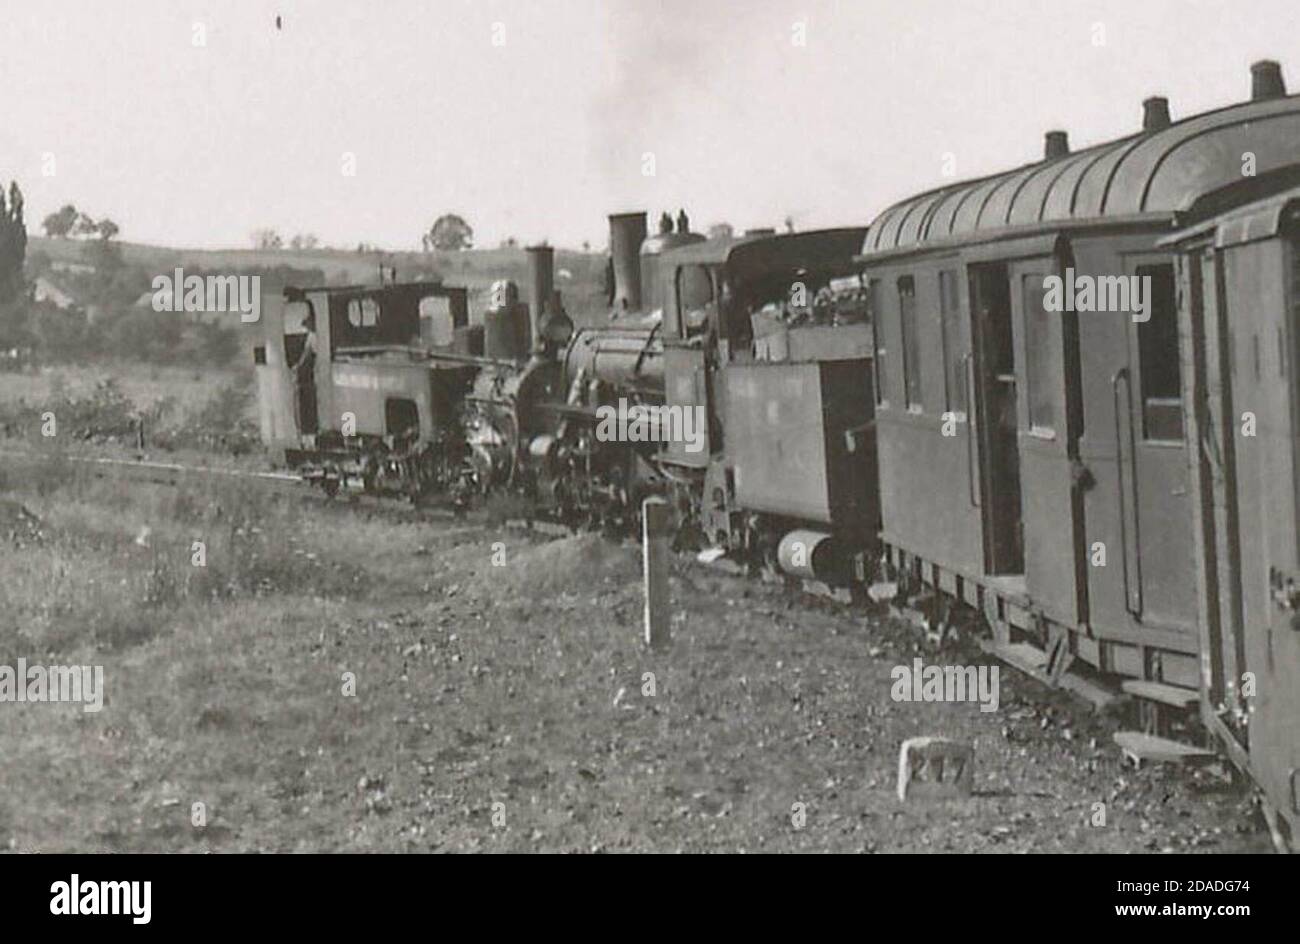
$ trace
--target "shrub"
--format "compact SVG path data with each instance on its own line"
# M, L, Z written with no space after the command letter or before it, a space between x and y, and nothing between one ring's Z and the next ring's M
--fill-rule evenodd
M190 412L179 427L158 432L150 437L151 442L163 448L192 448L235 455L247 454L260 447L260 435L256 424L246 417L252 395L246 383L231 382L218 389L202 406Z

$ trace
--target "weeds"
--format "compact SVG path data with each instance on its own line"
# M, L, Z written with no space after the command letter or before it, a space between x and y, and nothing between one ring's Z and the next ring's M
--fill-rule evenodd
M233 381L220 388L200 407L191 413L180 426L162 430L149 438L152 444L165 449L190 448L237 456L251 453L260 447L260 435L256 424L246 418L252 394L246 385Z
M209 608L245 599L271 596L364 598L380 582L366 576L360 562L364 555L306 553L302 546L302 522L284 493L224 480L205 480L188 489L149 485L122 488L121 483L81 475L60 455L42 457L41 471L23 484L21 501L5 501L17 525L1 529L0 538L28 523L27 514L39 523L40 541L0 540L0 572L5 573L0 611L0 638L7 637L24 651L65 652L82 644L108 651L138 645L180 624L182 610Z
M110 378L98 381L90 395L78 396L69 393L61 378L56 378L50 397L40 403L29 404L20 399L12 404L0 404L0 427L8 436L33 439L41 436L66 440L104 442L129 435L137 426L140 414L134 404L122 392L115 379Z
M254 452L260 446L258 426L249 417L253 397L249 378L240 374L213 391L207 398L184 407L175 394L162 394L143 406L131 400L116 377L99 378L87 393L73 393L63 374L55 374L47 394L30 402L24 397L0 398L0 436L44 443L88 442L96 445L115 444L128 447L137 447L143 426L145 446L165 450L188 449L237 456Z

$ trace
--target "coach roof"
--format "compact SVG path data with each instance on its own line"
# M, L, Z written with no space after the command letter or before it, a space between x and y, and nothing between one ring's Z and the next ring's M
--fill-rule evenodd
M1276 172L1300 175L1300 95L1238 104L1198 115L1164 127L1033 164L1012 171L927 192L887 208L870 225L861 252L867 256L992 235L999 230L1043 227L1051 224L1162 217L1193 211L1203 198L1243 181L1243 161L1247 153L1254 154L1256 178Z
M734 239L719 239L693 244L669 251L663 255L674 264L724 265L741 280L748 276L778 269L801 268L815 269L840 259L850 260L860 249L867 232L865 227L842 227L773 235L745 236Z

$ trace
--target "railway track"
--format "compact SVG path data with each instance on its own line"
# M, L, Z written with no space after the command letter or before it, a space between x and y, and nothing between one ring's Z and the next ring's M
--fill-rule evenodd
M295 485L303 481L302 477L292 473L280 472L260 472L211 466L198 466L138 459L63 454L60 458L66 461L106 472L112 471L124 477L153 478L160 482L165 482L168 475L174 483L177 476L217 476L235 479L245 479ZM38 452L9 450L0 453L0 461L36 462L48 460L52 454Z
M349 492L331 497L321 489L306 487L309 480L292 472L262 471L118 457L62 454L61 459L88 470L97 477L178 487L184 482L205 479L221 479L292 488L300 500L338 507L378 512L399 520L458 521L477 526L487 526L491 517L482 510L466 510L431 504L412 504L409 500L390 496ZM503 524L509 528L552 536L565 536L573 532L567 527L551 522L533 519L506 519ZM0 450L0 467L32 465L48 460L52 454L26 450Z

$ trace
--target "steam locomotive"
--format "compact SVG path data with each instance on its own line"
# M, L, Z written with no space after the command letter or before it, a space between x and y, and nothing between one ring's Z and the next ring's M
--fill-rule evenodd
M320 484L443 495L461 504L503 489L521 492L571 523L627 522L649 493L671 499L685 535L806 579L861 586L882 566L904 594L930 597L939 622L958 610L980 614L991 631L990 651L1054 686L1078 677L1118 684L1140 704L1142 725L1124 744L1134 755L1198 753L1166 739L1168 715L1197 711L1205 729L1260 786L1275 842L1286 847L1300 822L1300 165L1300 97L1287 95L1277 62L1253 65L1251 101L1173 122L1164 98L1146 100L1141 129L1119 140L1072 152L1064 131L1048 132L1043 159L1005 173L930 190L887 209L867 227L708 240L682 229L647 236L644 213L611 215L612 322L574 330L553 290L551 251L531 249L528 305L505 288L479 327L468 325L463 295L440 284L302 290L269 319L257 355L264 439ZM703 417L704 449L658 434L624 442L601 432L601 417L614 407L679 409ZM1148 287L1139 309L1049 304L1049 285L1082 278L1104 287L1132 277ZM285 319L321 313L311 376L292 376L302 346ZM315 415L294 408L303 387L315 392Z
M685 535L779 563L785 541L787 570L828 579L830 562L873 558L877 525L872 447L871 332L854 260L867 230L851 228L778 235L767 231L717 241L679 230L647 236L644 212L611 216L612 321L575 330L553 285L554 257L550 247L529 248L529 302L521 302L512 284L497 284L481 325L469 325L465 291L433 282L288 290L284 309L264 318L264 342L255 350L263 437L291 466L332 493L344 487L469 503L501 491L524 494L543 512L575 525L624 525L636 517L642 499L656 493L674 502ZM308 342L317 352L304 377L301 353ZM659 420L685 417L692 436L673 435L684 425ZM616 411L620 422L600 422Z

